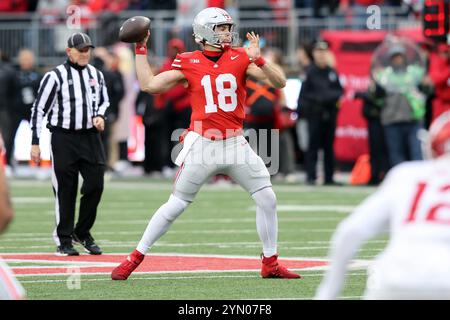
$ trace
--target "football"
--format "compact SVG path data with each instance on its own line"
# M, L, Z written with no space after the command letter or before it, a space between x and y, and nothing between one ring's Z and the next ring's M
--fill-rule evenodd
M119 37L120 41L128 43L134 43L139 42L145 38L150 28L151 21L149 18L142 16L135 16L125 21L122 25L119 30Z

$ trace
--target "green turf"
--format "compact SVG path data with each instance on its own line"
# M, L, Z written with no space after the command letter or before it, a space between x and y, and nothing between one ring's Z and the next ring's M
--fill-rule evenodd
M322 277L323 271L303 271L304 279L299 281L261 279L257 272L162 274L138 274L124 282L112 282L107 275L82 275L81 280L81 289L69 290L67 283L68 276L20 277L30 299L311 299ZM151 253L181 253L260 256L261 246L256 232L254 204L250 196L237 186L227 187L205 185L194 202L152 249ZM299 257L326 258L330 238L336 226L346 215L338 206L353 207L372 192L374 188L348 187L310 187L299 185L275 185L279 208L288 208L279 211L279 252L282 257ZM153 212L168 198L172 187L170 182L143 180L131 181L107 181L95 226L92 232L105 253L127 253L135 248ZM16 180L11 182L11 190L16 216L7 233L0 238L0 253L54 252L55 248L51 236L54 226L53 195L49 181ZM365 270L351 270L342 296L351 298L361 296L365 283ZM378 238L363 247L358 254L360 258L371 259L385 246L385 238ZM328 206L325 210L298 210L289 207L301 205Z

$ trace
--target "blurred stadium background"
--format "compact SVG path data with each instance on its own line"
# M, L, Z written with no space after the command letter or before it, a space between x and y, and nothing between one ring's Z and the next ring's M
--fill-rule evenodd
M296 111L302 107L296 104L301 84L299 75L302 71L298 56L298 48L322 38L329 42L334 66L346 91L340 101L335 143L335 154L342 170L351 168L359 156L368 153L366 122L361 112L362 102L354 98L354 92L366 90L369 83L370 61L374 50L388 34L409 38L428 51L430 67L433 69L436 52L433 41L425 36L424 27L430 28L428 33L438 40L445 41L448 28L448 1L344 0L340 1L276 0L259 1L253 0L192 1L122 0L111 1L97 0L2 0L0 7L0 50L3 64L17 64L17 55L20 49L29 48L34 53L36 66L39 71L44 72L65 60L66 40L70 34L78 30L88 32L97 47L104 47L119 56L119 69L125 80L125 95L120 104L119 119L113 128L112 139L116 141L127 140L127 159L120 159L117 152L112 151L111 168L120 160L138 163L144 160L144 130L141 116L136 114L136 98L138 90L133 72L132 53L127 45L117 42L118 29L122 22L135 15L144 15L152 18L151 57L152 63L157 67L163 63L167 54L167 44L171 38L179 38L185 43L187 51L197 49L192 37L191 23L196 13L206 6L220 6L229 11L236 21L241 39L248 30L255 30L264 40L263 45L269 48L276 48L281 51L283 65L288 77L288 85L284 90L288 107ZM16 138L14 159L21 164L29 160L30 136L26 122L20 125ZM302 137L298 128L293 128L291 133L294 140L296 171L301 171L303 162ZM45 131L41 145L45 159L49 158ZM425 20L424 5L428 6L431 16ZM125 163L120 169L129 167L129 163Z

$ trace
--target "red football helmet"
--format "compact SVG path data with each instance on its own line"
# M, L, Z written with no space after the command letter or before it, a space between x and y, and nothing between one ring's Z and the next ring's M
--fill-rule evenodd
M447 111L436 118L433 122L430 127L430 132L429 130L431 148L432 152L432 156L435 158L447 153L450 153L450 111Z

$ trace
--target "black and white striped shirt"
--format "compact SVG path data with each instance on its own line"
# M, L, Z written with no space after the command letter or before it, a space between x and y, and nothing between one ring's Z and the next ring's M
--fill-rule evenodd
M57 128L71 131L88 130L93 128L92 119L97 116L104 117L106 110L109 106L109 101L103 73L89 64L85 67L81 67L70 62L66 61L65 63L58 66L45 74L40 84L38 95L33 105L31 118L32 140L33 145L39 144L39 140L42 127L43 118L47 115L48 125L51 128Z

